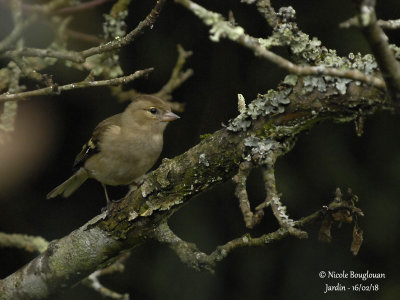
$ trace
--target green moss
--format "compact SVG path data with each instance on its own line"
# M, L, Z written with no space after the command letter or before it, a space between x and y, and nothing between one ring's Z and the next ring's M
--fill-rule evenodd
M205 134L200 135L200 139L203 140L213 135L209 133L207 133Z

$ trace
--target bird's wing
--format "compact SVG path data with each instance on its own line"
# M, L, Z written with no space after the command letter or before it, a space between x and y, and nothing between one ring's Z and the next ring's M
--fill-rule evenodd
M99 142L103 134L106 130L112 126L121 126L121 114L117 114L106 119L99 123L94 130L92 136L87 143L83 145L81 152L76 156L73 166L73 169L76 170L83 166L86 160L93 155L100 151L99 146Z

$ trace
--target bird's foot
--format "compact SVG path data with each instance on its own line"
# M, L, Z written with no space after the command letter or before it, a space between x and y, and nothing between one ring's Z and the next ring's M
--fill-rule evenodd
M108 212L112 211L114 204L114 203L118 203L122 201L125 198L121 198L119 199L112 200L107 199L108 201L107 200L107 205L101 209L101 213L102 212L108 211Z

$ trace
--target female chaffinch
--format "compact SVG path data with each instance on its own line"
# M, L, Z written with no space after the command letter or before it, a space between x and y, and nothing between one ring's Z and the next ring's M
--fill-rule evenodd
M140 95L133 100L122 113L110 117L100 122L94 130L92 136L76 157L74 164L75 173L71 177L48 193L47 199L53 198L59 195L68 197L89 178L93 178L100 182L104 188L108 205L110 204L105 185L127 185L133 183L150 169L156 162L162 150L163 144L163 134L168 122L181 118L172 112L169 104L161 99L150 95Z

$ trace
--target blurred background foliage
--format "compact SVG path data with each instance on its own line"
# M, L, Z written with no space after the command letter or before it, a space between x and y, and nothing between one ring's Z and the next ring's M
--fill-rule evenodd
M351 188L360 198L359 207L366 213L360 224L364 231L364 243L356 258L349 251L352 235L351 225L333 229L333 242L325 245L317 241L318 225L307 226L310 236L308 240L289 238L262 248L238 249L217 265L215 275L197 272L184 266L171 250L154 242L147 243L133 250L125 272L101 278L105 285L121 292L129 292L132 299L295 299L400 299L399 249L400 245L400 185L398 181L400 170L400 123L398 115L378 113L366 120L364 136L356 137L354 124L322 123L301 135L294 149L277 162L277 185L290 214L294 219L304 216L331 202L336 187ZM20 104L14 141L0 150L0 232L40 235L49 240L60 238L83 224L98 213L105 202L101 185L91 180L69 199L45 200L45 194L70 175L73 160L99 121L122 110L126 106L115 101L106 87L66 92L59 96L36 98ZM155 26L131 45L121 50L121 64L126 74L142 68L154 67L155 71L146 79L137 80L129 86L148 93L157 92L168 79L177 57L176 45L180 44L186 49L194 52L187 64L196 74L174 93L174 100L187 103L182 119L167 128L163 157L174 157L198 143L201 134L212 133L237 114L237 94L242 93L248 101L276 86L286 74L280 69L230 41L212 42L208 39L208 30L194 15L169 0ZM232 183L226 182L193 199L171 218L169 223L180 237L195 243L206 252L246 232ZM271 1L275 7L292 5L296 9L299 27L311 36L318 37L324 45L343 55L353 52L370 53L369 49L358 29L340 30L337 25L355 14L352 1L290 1ZM253 6L241 4L239 0L207 1L197 2L226 16L231 9L237 22L251 35L265 37L272 31ZM92 10L75 14L70 28L100 36L102 31L103 14L109 12L112 2ZM0 278L5 277L33 258L33 254L13 249L0 249ZM323 270L385 273L387 279L353 280L322 280L317 275ZM379 283L379 292L336 292L324 295L325 283L335 284L339 282L348 286L355 283ZM133 28L152 8L154 1L134 0L130 7L128 29ZM51 38L50 30L43 26L32 26L26 37L26 44L37 47L45 47ZM86 74L68 70L60 63L48 70L59 84L83 80ZM396 0L378 1L377 14L382 19L400 19L400 2ZM255 205L263 200L265 194L259 172L254 171L248 183L251 202ZM54 299L99 299L99 295L83 286L77 286ZM278 224L268 209L264 221L249 233L257 235L277 229ZM7 6L0 6L0 38L4 38L13 27ZM387 32L392 42L400 46L400 31ZM70 48L83 49L93 45L75 41ZM278 54L289 57L284 49L274 49ZM7 61L0 61L3 67Z

